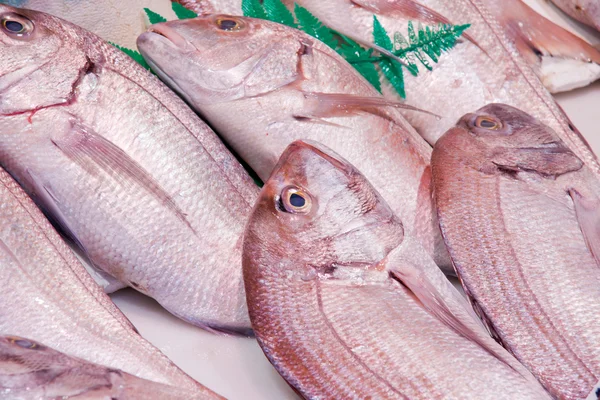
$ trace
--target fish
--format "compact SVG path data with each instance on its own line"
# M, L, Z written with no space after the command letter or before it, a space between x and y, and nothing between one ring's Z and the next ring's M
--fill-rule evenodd
M406 121L396 109L404 104L386 101L359 73L331 48L302 32L273 22L218 14L156 24L138 38L138 48L156 73L202 115L229 145L263 181L268 178L283 151L295 139L309 139L321 142L337 151L360 168L404 221L407 234L417 236L440 265L451 273L451 266L433 216L429 168L431 148ZM435 117L426 113L427 119L435 121ZM222 29L227 23L233 27L229 30Z
M507 37L529 63L547 89L553 93L559 93L586 86L600 78L600 51L589 43L540 15L521 0L509 0L502 2L491 0L482 0L485 5L494 11L494 15L487 15L487 19L497 21L503 28ZM332 4L310 0L306 0L306 6L314 7L327 18L334 19L347 18L358 7L362 7L371 12L371 20L364 27L369 32L367 36L356 37L356 32L346 26L348 20L338 21L337 29L369 47L374 47L371 30L373 13L408 19L415 18L416 22L434 26L440 23L448 24L452 22L436 10L427 7L427 3L408 0L352 1L346 0ZM174 0L200 15L218 14L243 15L241 0ZM482 52L487 52L467 31L463 37L480 48ZM351 6L349 15L340 15L335 11L338 5L345 7ZM295 2L286 0L281 1L290 11L294 10ZM394 92L390 90L390 96L395 97ZM452 4L441 7L455 6ZM362 20L359 25L363 26Z
M598 30L600 30L600 5L597 1L591 0L552 0L552 2L567 14L577 20Z
M559 137L554 130L525 112L503 104L492 104L465 116L435 144L432 159L432 167L436 207L443 236L464 290L477 312L497 339L524 365L532 372L553 396L560 399L584 399L600 378L600 329L596 318L600 310L600 243L599 228L600 183L595 175Z
M195 381L178 368L162 353L139 335L135 328L94 281L34 203L8 173L0 168L0 281L4 284L0 294L0 333L24 336L86 361L104 365L108 368L119 370L156 383L174 386L211 398L221 398ZM0 370L5 367L5 359L0 356ZM0 388L0 398L4 398L2 392Z
M306 8L329 27L365 42L372 42L373 14L377 17L391 36L397 31L406 36L408 21L429 26L444 22L455 25L472 24L466 32L472 39L463 38L450 50L439 58L439 63L432 65L433 71L425 71L423 67L417 78L405 72L406 103L419 108L431 109L444 118L438 121L432 121L420 114L404 113L407 120L432 145L465 114L494 102L506 103L523 110L550 125L567 145L581 158L600 173L598 161L580 134L541 82L531 65L518 51L515 38L509 35L522 32L506 29L507 20L498 18L499 13L490 7L518 6L515 0L498 2L490 0L459 0L450 2L438 0L334 0L325 2L316 0L298 0L298 4ZM551 35L542 36L536 35L536 46L528 51L543 53ZM383 92L387 98L398 99L397 93L388 85L384 85ZM525 25L536 25L529 20L531 12L521 22ZM597 60L593 49L589 47L590 59ZM597 68L598 61L589 63L592 69ZM551 52L557 59L557 51ZM552 29L553 34L557 34L558 30Z
M179 400L217 398L215 397L203 397L191 391L142 379L119 370L103 366L69 356L30 339L2 334L0 338L0 397L18 400L36 399L40 400L67 399L75 398L124 400L133 399Z
M176 19L175 15L171 9L171 0L128 0L127 2L115 0L1 0L0 2L10 6L29 9L44 12L66 20L94 33L105 40L134 50L137 37L146 30L146 17L143 8L147 8L169 19Z
M241 242L245 220L259 191L253 180L210 128L171 91L156 78L126 55L97 36L58 18L43 13L0 6L0 50L5 56L0 61L0 165L6 169L95 267L123 283L152 298L177 317L209 331L251 335L241 272ZM7 28L8 20L19 23Z
M249 219L244 239L243 268L250 315L257 339L266 356L284 378L306 399L401 399L470 399L493 398L520 399L550 399L549 395L522 366L489 336L464 299L440 271L416 240L405 237L402 223L366 178L348 162L323 145L309 141L296 141L287 148L270 178L265 184Z

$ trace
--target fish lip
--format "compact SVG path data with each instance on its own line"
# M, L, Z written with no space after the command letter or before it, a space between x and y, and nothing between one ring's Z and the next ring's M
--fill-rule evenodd
M182 51L188 52L198 50L192 44L181 35L167 25L168 24L160 23L151 26L143 35L150 36L160 36L164 38L159 40L170 42L170 44Z

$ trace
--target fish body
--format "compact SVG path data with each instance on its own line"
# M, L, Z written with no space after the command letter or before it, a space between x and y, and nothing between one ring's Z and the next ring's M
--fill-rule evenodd
M214 15L199 18L157 24L139 38L138 47L155 71L206 119L264 181L268 178L281 154L290 143L299 139L317 140L332 148L357 165L381 193L398 215L402 217L408 234L417 236L431 253L436 253L436 246L442 243L433 218L428 167L431 149L395 109L398 104L388 102L359 74L334 51L319 41L297 30L267 21L232 16ZM449 265L441 252L437 259L441 265ZM236 28L228 31L219 27L224 24L234 24ZM428 115L430 122L436 118Z
M491 105L464 117L458 125L443 136L435 146L432 159L435 198L443 236L464 289L480 316L501 343L524 364L557 399L584 399L600 378L600 330L596 317L600 311L600 285L598 221L598 207L600 203L600 184L596 176L559 138L553 130L521 111L505 105Z
M421 71L418 77L413 77L408 73L404 73L407 104L434 111L443 117L440 121L431 121L423 115L405 113L405 117L429 143L433 143L465 114L494 102L506 103L521 109L548 123L567 144L584 160L598 170L596 159L575 129L570 128L568 119L542 84L534 70L520 54L511 33L516 31L506 29L506 19L498 16L500 12L491 9L491 4L501 7L507 3L482 0L461 0L457 1L423 0L418 2L411 0L334 0L325 2L317 0L298 0L299 4L305 7L328 26L365 42L372 43L373 15L377 16L390 35L399 32L406 37L409 21L426 25L436 25L441 22L457 25L472 24L466 32L471 39L463 38L449 51L440 57L438 63L432 65L433 70L429 72L419 65ZM397 93L389 87L384 87L384 94L390 98L397 98ZM520 22L526 25L531 22L526 19Z
M153 298L176 316L204 328L246 334L250 332L241 273L241 237L245 219L259 190L241 166L210 129L170 90L126 55L92 34L57 18L42 13L0 6L0 18L16 20L29 31L21 37L4 29L1 33L2 52L7 55L0 63L2 95L0 101L0 164L8 170L62 230L76 243L93 265L120 281Z
M90 362L121 370L147 380L175 386L214 398L219 397L194 381L180 370L158 350L140 336L132 325L95 283L64 242L31 200L13 179L4 171L0 169L0 279L3 283L3 289L0 293L0 332L29 337L61 351Z
M34 341L25 338L4 335L0 339L0 398L16 400L26 400L33 399L40 400L67 399L105 399L120 400L133 399L180 400L217 398L201 396L191 391L142 379L115 369L88 362L62 353Z
M342 158L318 143L297 141L290 145L264 187L248 223L244 244L244 275L250 314L257 338L266 355L283 377L307 399L335 398L352 399L379 398L393 399L470 398L545 399L549 397L531 375L489 336L471 313L467 304L416 241L404 236L402 224L363 175Z
M76 0L72 1L58 0L0 0L0 2L11 6L44 12L68 21L98 35L105 40L131 49L135 49L135 42L137 38L146 28L144 9L145 7L169 19L174 19L175 15L171 9L171 0L129 0L125 2L116 0Z
M551 0L555 4L567 14L583 23L600 30L600 3L594 0Z

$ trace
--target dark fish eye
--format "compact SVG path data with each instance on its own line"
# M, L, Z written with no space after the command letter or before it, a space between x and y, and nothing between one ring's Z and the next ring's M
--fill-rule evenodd
M226 31L238 31L242 29L243 25L241 22L236 19L230 18L219 18L217 19L216 20L216 24L219 29Z
M7 30L16 33L20 33L25 29L23 25L17 21L13 21L9 20L5 21L4 25Z
M10 342L22 348L27 349L36 349L40 347L34 342L25 339L17 338L9 338Z
M288 186L282 191L281 196L281 205L284 211L295 214L307 214L311 209L312 205L312 201L310 196L307 192L300 188L295 186Z
M1 16L0 18L2 29L8 34L14 37L20 38L28 36L34 30L34 26L31 20L19 14L13 13L8 13Z
M491 117L481 116L479 116L475 121L475 127L480 128L488 130L499 130L503 128L502 123Z
M296 193L293 193L290 197L290 204L295 207L298 208L304 207L305 203L306 205L306 200L300 195Z

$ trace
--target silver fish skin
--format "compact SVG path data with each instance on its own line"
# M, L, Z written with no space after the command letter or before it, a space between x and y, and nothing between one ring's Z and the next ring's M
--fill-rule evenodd
M131 399L160 400L178 400L207 399L212 397L201 396L191 391L142 379L115 369L103 366L69 356L29 339L15 336L2 335L0 339L0 398L13 400L98 399L124 400Z
M95 266L122 282L151 297L176 316L206 329L249 334L250 330L241 273L241 240L245 219L259 190L239 163L210 129L170 90L126 55L87 31L43 13L0 6L0 20L17 20L26 30L20 35L0 26L0 51L5 55L0 61L0 164L8 170L45 211L83 251Z
M307 399L483 399L550 399L549 395L522 366L489 336L466 302L445 277L417 242L404 236L402 223L361 173L338 155L319 143L298 141L289 146L264 188L249 220L245 236L243 264L250 315L259 343L266 355L281 375Z
M567 14L585 24L600 30L600 3L596 0L551 0L555 4Z
M478 313L500 342L531 370L552 395L560 399L584 399L600 378L600 327L596 321L600 309L600 212L600 183L597 177L560 139L554 131L526 113L506 105L493 104L465 117L436 143L432 159L435 198L443 236L464 289Z
M407 234L416 236L436 259L439 265L451 268L433 216L428 163L432 149L414 130L395 108L401 104L386 101L361 75L333 50L319 41L297 30L267 21L233 16L211 15L205 17L155 24L138 39L138 47L158 75L173 88L206 119L264 181L268 178L280 155L291 142L300 139L316 140L334 149L359 167L403 220ZM218 26L224 21L237 27L226 32ZM435 117L428 115L429 120L435 121Z
M146 30L146 17L143 9L147 8L169 19L175 19L175 15L171 9L171 0L129 0L125 1L115 0L0 0L1 3L16 7L29 9L47 13L68 21L98 35L103 39L131 49L135 49L135 42L138 36Z
M421 22L425 25L436 25L440 20L455 24L473 24L466 32L472 40L463 39L453 49L442 56L431 72L422 71L417 78L405 73L407 104L435 111L443 117L440 121L432 121L421 114L405 113L405 117L428 142L432 144L464 115L488 104L496 102L508 104L523 110L548 124L571 149L594 170L600 172L597 158L540 81L534 70L519 52L514 39L506 28L507 20L498 17L503 12L490 6L502 7L508 2L485 0L458 0L454 1L430 0L342 0L322 1L318 0L298 0L299 4L305 7L330 27L371 44L374 13L389 33L399 32L406 35L408 21ZM388 87L383 91L388 98L397 98L397 94ZM537 35L542 44L546 44L543 36ZM531 25L527 19L521 22L525 25Z
M95 283L64 242L28 196L6 172L0 169L0 281L4 283L0 294L0 332L29 337L33 340L42 342L58 350L93 363L97 363L135 375L141 378L186 389L209 398L220 398L193 380L179 369L163 354L140 336L132 325ZM4 360L0 356L0 370Z

